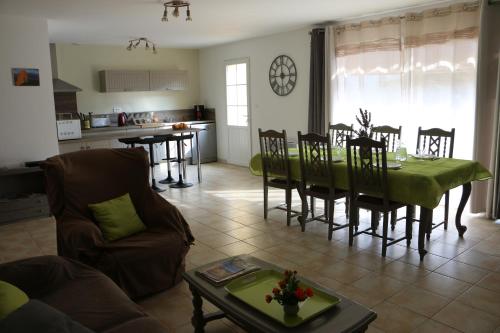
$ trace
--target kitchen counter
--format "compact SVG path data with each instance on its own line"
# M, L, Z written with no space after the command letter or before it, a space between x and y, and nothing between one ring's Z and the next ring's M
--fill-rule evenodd
M166 134L164 130L171 130L174 123L161 123L163 126L155 127L150 127L142 128L137 125L132 125L120 127L109 127L93 128L85 130L82 130L82 139L66 140L59 141L60 145L82 142L106 140L122 138L128 137L147 136L162 134ZM212 123L216 121L210 120L203 120L199 121L183 121L188 125Z

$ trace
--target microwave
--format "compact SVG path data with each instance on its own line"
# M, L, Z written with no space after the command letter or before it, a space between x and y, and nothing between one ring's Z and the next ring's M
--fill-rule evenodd
M79 119L72 119L68 120L56 120L57 130L58 140L62 141L65 140L78 139L82 138L81 127L81 123Z

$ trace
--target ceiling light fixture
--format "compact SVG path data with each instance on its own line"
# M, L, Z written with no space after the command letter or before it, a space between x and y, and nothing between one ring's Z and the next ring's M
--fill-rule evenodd
M130 40L129 41L129 45L125 48L129 51L130 51L134 48L137 48L139 45L140 47L141 42L144 42L146 51L149 51L151 44L152 48L153 54L157 54L157 48L155 43L145 37L139 37L141 38L137 38Z
M168 20L168 9L169 7L174 9L172 14L175 18L179 16L179 8L182 7L187 7L186 15L187 13L186 21L192 21L191 13L190 8L190 4L188 1L178 0L171 0L173 1L165 2L164 5L164 10L163 15L161 19L162 22L167 22Z

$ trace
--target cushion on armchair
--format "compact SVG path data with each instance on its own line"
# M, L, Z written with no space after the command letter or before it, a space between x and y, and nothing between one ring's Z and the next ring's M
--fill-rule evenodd
M109 241L117 240L145 230L146 227L139 217L136 211L129 194L128 193L124 195L104 202L93 204L89 204L89 207L92 211L96 219L105 239Z
M0 320L6 317L11 313L29 301L28 296L21 290L15 286L11 284L4 281L0 281Z

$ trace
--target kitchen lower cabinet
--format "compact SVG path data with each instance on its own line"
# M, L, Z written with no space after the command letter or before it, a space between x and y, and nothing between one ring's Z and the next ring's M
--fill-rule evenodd
M60 154L61 154L82 150L96 149L107 148L111 148L111 140L103 140L99 141L87 141L69 142L59 143L59 150Z

